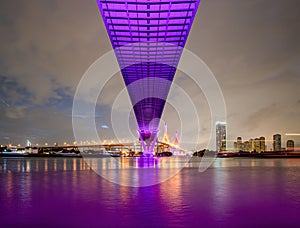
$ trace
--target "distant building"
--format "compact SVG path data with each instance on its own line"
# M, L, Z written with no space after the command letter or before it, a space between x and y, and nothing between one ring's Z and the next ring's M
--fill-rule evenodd
M287 140L286 145L286 150L290 152L293 152L294 150L294 141L292 140Z
M226 123L224 122L216 122L216 150L217 152L226 150Z
M273 151L281 151L281 136L280 134L277 134L273 135Z
M249 141L249 151L254 151L255 150L255 146L254 141L255 140L251 139Z
M249 152L251 151L251 146L249 141L245 141L244 144L244 151Z
M232 143L234 144L234 149L237 153L238 150L237 149L237 142Z
M266 150L266 148L265 137L262 136L259 138L260 142L260 148L259 152L267 151Z
M253 151L258 152L258 153L262 152L266 150L265 139L266 138L262 136L259 138L255 138L254 141Z
M243 151L244 150L242 141L242 137L237 137L237 142L236 147L237 145L237 151Z
M235 144L234 145L235 151L241 151L252 152L250 151L261 152L266 151L265 137L261 136L260 138L250 139L249 140L249 141L242 142L242 137L237 137L237 141L233 143Z
M257 152L261 152L260 149L260 139L259 138L255 138L254 141L254 150L253 151Z

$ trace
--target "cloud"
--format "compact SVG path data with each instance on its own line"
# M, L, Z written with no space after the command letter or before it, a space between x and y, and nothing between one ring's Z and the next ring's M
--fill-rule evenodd
M0 6L0 51L0 106L3 111L0 116L1 132L8 132L10 138L16 137L20 139L26 135L34 135L36 140L46 138L72 138L71 110L73 94L80 79L89 66L99 57L112 49L95 1L67 0L20 0L18 1L1 1ZM300 2L296 0L286 0L242 1L238 0L218 1L202 1L186 46L204 60L214 73L222 88L227 106L229 137L259 135L269 136L278 131L290 132L299 127L299 102L300 92L298 88L300 68L300 28L299 12ZM119 77L109 82L98 103L97 112L101 117L101 121L110 127L110 106L119 90L125 87ZM202 130L208 136L208 120L209 110L203 94L189 81L182 75L178 74L176 80L191 96L203 120ZM171 135L178 128L174 110L167 108L164 116L168 121ZM10 123L5 127L2 123Z
M0 123L10 123L8 124L1 124L0 139L1 142L6 143L7 139L3 138L8 136L10 140L15 143L25 143L27 138L35 144L48 142L50 143L59 142L60 144L66 141L70 142L74 141L73 136L71 125L71 120L64 112L49 108L50 109L25 109L22 107L15 107L10 109L6 109L5 114L0 116Z
M55 90L61 86L65 87L68 86L72 88L70 95L74 92L74 88L88 66L98 57L104 52L100 50L109 50L109 44L101 45L105 39L100 39L104 32L96 5L96 2L88 1L84 4L80 1L47 1L34 0L29 3L26 1L20 1L17 5L13 3L6 3L1 12L1 18L5 18L0 27L2 36L1 37L1 71L10 77L15 79L31 93L34 99L32 101L37 104L41 104L47 101L49 97L57 97Z
M8 118L13 119L19 119L24 117L26 113L26 110L24 106L18 106L16 107L7 107L5 110L5 114Z

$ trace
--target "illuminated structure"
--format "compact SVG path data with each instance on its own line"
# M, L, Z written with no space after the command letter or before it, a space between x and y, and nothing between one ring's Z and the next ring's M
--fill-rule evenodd
M235 147L234 147L236 152L242 151L251 152L251 151L256 152L262 152L266 151L266 145L265 141L266 141L265 137L261 136L261 137L253 139L249 139L249 141L242 142L242 138L241 137L237 137L237 141L235 142L234 143Z
M237 137L237 141L235 143L235 149L237 152L245 150L244 149L244 147L242 141L242 137Z
M163 142L165 143L169 143L170 141L169 142L169 137L167 131L167 124L165 123L164 127L164 131Z
M249 141L245 141L243 144L245 145L243 145L244 151L250 152L248 151L251 151L251 145Z
M138 131L141 142L143 146L143 152L149 155L153 154L155 144L158 134L158 126L173 78L181 55L182 49L185 44L195 16L200 0L111 0L97 0L98 5L101 13L109 36L122 72L123 78L129 94L139 128Z
M266 150L266 146L265 139L266 141L265 137L262 136L259 138L260 142L260 151L259 152L267 151Z
M226 123L224 122L217 122L216 125L216 150L217 152L226 150Z
M286 151L291 152L295 151L294 150L294 141L292 140L287 140L286 145Z
M265 151L266 146L265 143L265 137L261 136L260 138L255 138L253 142L253 144L252 151L259 152L259 153Z
M281 151L281 136L280 134L277 134L273 135L273 151Z
M176 130L174 142L173 144L176 146L179 146L179 142L178 133Z

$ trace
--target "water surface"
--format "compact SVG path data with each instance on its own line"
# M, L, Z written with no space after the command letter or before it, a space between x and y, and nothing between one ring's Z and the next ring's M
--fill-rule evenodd
M156 185L141 188L121 186L111 182L96 174L82 158L0 158L0 227L8 226L79 227L203 227L300 227L300 159L263 159L235 158L217 159L211 167L201 174L198 170L198 162L193 162L188 164L172 178ZM157 167L143 168L131 167L113 171L114 162L120 163L120 160L109 161L103 160L105 167L101 166L105 172L115 173L119 179L133 179L132 172L145 178L153 178L173 171L176 166L167 168Z

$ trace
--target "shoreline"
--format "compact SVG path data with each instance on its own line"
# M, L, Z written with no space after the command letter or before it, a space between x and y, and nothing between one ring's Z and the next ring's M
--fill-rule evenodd
M65 158L82 158L86 157L95 158L109 158L111 157L116 158L112 156L94 155L88 155L76 154L72 155L68 154L67 155L61 154L8 154L4 154L0 153L0 159L3 158L32 158L36 157L41 158L50 158L54 157ZM290 154L255 154L243 155L235 154L225 153L221 155L217 155L216 158L259 158L257 159L264 158L280 158L284 159L289 158L287 159L296 158L300 158L300 153ZM202 156L192 156L191 159L194 158L202 158ZM134 158L133 157L126 157L121 157L124 158ZM170 156L173 157L178 157L176 156Z

